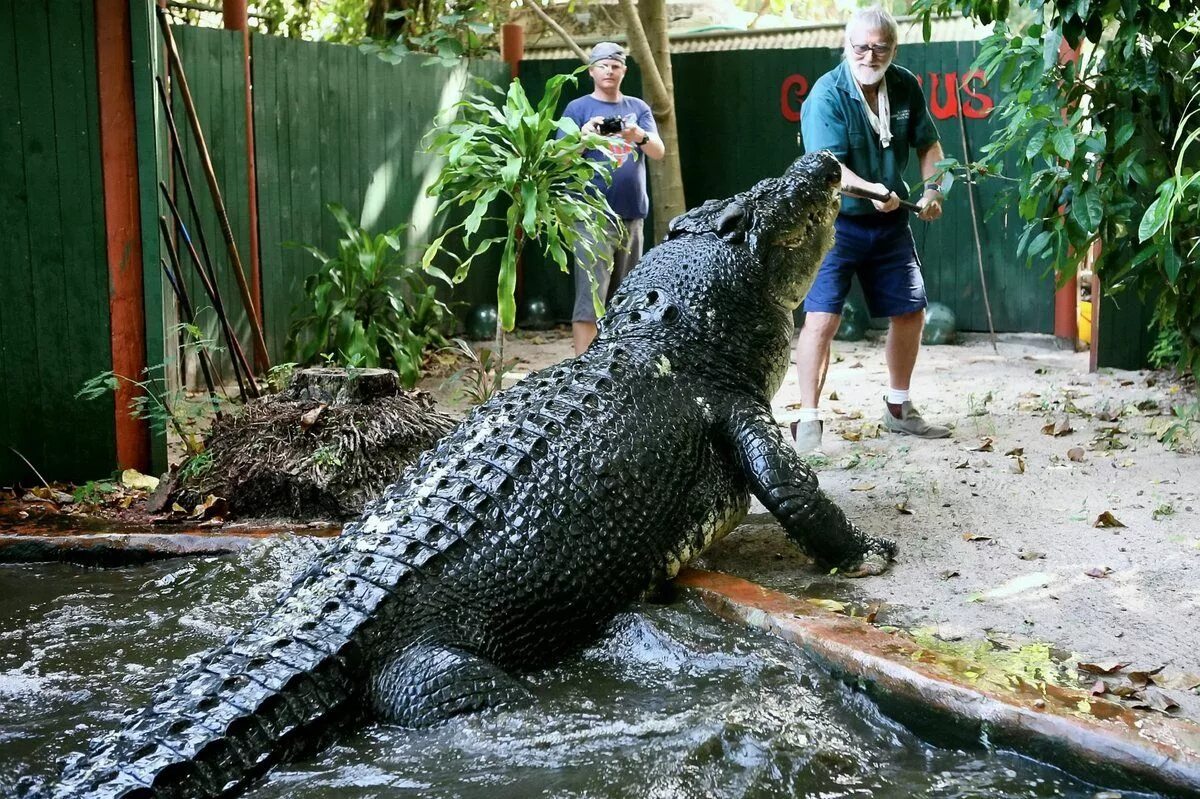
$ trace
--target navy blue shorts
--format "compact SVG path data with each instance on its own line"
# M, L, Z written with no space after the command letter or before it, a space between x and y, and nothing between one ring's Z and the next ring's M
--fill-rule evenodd
M851 276L857 275L863 288L870 316L876 318L892 317L920 310L928 306L921 269L906 211L898 211L888 214L874 214L859 216L840 215L836 218L834 245L822 263L804 302L804 311L840 314L851 286Z

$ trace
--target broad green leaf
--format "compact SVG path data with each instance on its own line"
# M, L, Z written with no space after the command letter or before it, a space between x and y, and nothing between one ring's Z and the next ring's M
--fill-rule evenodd
M1051 137L1052 144L1058 156L1065 161L1069 161L1074 157L1076 146L1075 136L1069 128L1062 127L1054 130Z
M1139 242L1144 242L1156 234L1165 223L1168 216L1171 204L1169 195L1162 194L1147 208L1140 222L1138 231L1139 237Z

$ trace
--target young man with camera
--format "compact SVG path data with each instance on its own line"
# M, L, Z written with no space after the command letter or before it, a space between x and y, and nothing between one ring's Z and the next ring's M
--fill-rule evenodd
M593 47L589 59L589 72L595 88L591 94L571 101L564 111L564 117L573 119L583 131L609 137L611 151L617 158L610 185L597 178L596 185L604 194L613 212L624 223L625 235L619 240L615 233L592 245L591 255L576 248L574 273L575 297L572 325L575 352L580 355L591 343L597 332L589 270L594 277L601 298L607 302L631 268L639 261L643 250L642 226L649 209L645 157L661 159L666 153L649 106L641 99L621 94L620 87L626 73L626 55L623 48L613 42L600 42ZM587 150L584 157L597 160L607 157L597 150Z

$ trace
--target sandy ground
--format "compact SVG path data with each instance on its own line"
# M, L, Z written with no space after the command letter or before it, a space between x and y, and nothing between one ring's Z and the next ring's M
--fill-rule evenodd
M912 396L927 418L953 426L951 439L925 441L878 432L886 375L881 341L836 342L826 387L824 457L813 458L822 486L864 530L896 539L901 553L889 574L855 581L821 572L791 547L780 528L757 502L747 521L695 565L736 574L795 595L839 600L878 611L874 622L912 630L950 647L1016 651L1046 643L1073 676L1088 685L1101 678L1109 691L1144 682L1137 673L1163 669L1150 677L1152 702L1181 705L1172 713L1200 720L1200 463L1194 454L1200 435L1200 418L1186 426L1179 414L1200 416L1196 397L1163 373L1111 371L1089 374L1087 355L1061 349L1050 336L1004 335L995 353L985 336L971 336L958 345L923 348ZM519 371L541 368L570 355L570 339L560 330L509 340L505 355L520 358ZM793 373L772 402L781 426L795 418L799 395ZM1088 665L1124 667L1107 676L1088 673ZM1106 512L1119 526L1103 527Z

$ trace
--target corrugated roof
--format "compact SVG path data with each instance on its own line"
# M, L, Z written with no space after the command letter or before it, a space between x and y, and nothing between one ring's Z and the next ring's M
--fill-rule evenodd
M669 36L672 53L716 52L723 51L815 48L826 47L840 50L843 42L844 22L761 30L716 29L682 32L672 32ZM989 34L990 29L961 16L931 21L931 42L980 40ZM553 34L548 33L542 43L527 45L524 56L530 60L572 59L576 55ZM920 20L914 17L902 17L898 19L900 44L915 44L924 42ZM580 37L577 42L585 51L601 37ZM625 43L625 36L611 36L604 39Z

